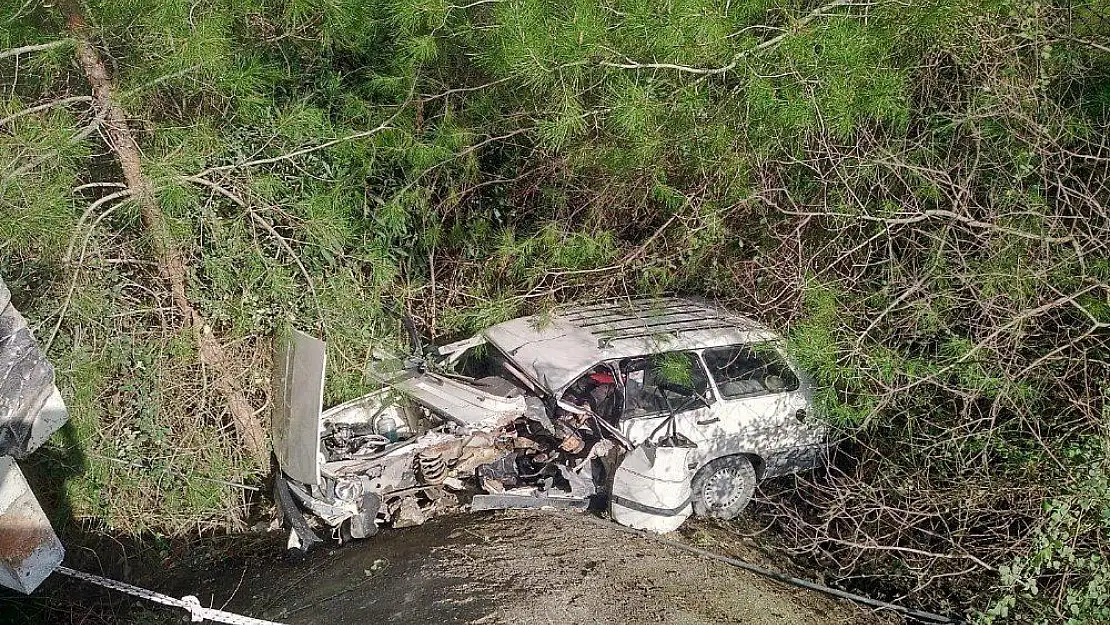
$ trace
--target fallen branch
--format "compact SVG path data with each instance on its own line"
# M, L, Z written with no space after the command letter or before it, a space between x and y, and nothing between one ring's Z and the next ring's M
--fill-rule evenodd
M67 313L83 267L87 246L93 233L100 223L128 201L132 199L130 190L125 189L105 196L92 203L83 213L75 226L63 259L63 265L72 267L69 286L65 298L56 313L57 319L45 343L44 349L48 351L52 345ZM82 235L82 225L99 207L114 200L121 200L107 209L95 218ZM81 243L77 260L73 263L73 253L79 236Z

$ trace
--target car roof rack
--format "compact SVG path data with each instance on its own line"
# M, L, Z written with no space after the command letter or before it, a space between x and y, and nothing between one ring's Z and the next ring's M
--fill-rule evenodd
M667 336L672 336L676 337L686 332L709 330L735 327L735 323L721 319L715 320L705 319L676 323L656 327L633 328L634 331L606 334L601 332L598 341L598 347L603 348L607 347L618 341Z

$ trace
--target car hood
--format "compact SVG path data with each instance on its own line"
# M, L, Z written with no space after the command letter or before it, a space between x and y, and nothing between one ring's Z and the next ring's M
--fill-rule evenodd
M441 417L464 427L484 430L496 428L522 414L526 407L524 397L504 398L486 392L462 380L410 366L385 372L377 372L373 375L383 384Z
M506 398L493 395L463 381L426 370L420 362L391 359L379 361L369 375L392 392L381 389L326 411L323 406L326 354L325 343L301 331L293 330L277 339L275 357L272 432L274 450L279 466L289 478L305 484L318 484L320 477L320 441L323 431L323 421L331 415L342 413L374 414L390 407L385 404L408 400L465 429L492 430L523 414L526 408L524 397Z
M322 426L321 416L323 400L326 363L325 343L297 330L278 336L276 343L273 378L273 410L271 422L273 446L278 465L289 478L307 484L318 484L320 477L320 458L319 449Z

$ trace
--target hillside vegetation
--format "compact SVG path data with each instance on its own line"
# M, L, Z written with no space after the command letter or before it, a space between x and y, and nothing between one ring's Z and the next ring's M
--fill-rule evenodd
M1110 211L1110 3L1105 0L476 0L98 0L47 6L34 0L0 0L0 271L57 366L73 425L41 459L64 480L66 508L88 530L177 537L242 529L265 468L242 439L243 423L268 415L270 337L277 326L290 323L329 340L329 403L363 393L370 350L398 333L390 305L408 308L426 335L441 341L564 301L667 292L708 296L785 331L823 388L825 415L847 438L834 469L766 486L757 512L797 556L824 570L827 580L936 609L970 610L980 622L1110 622ZM107 68L109 99L89 86L90 53Z

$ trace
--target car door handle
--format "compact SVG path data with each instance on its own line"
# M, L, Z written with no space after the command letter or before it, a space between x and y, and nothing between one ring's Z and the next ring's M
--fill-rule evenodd
M707 419L701 420L697 420L694 422L698 425L707 425L719 422L720 420L719 416Z

